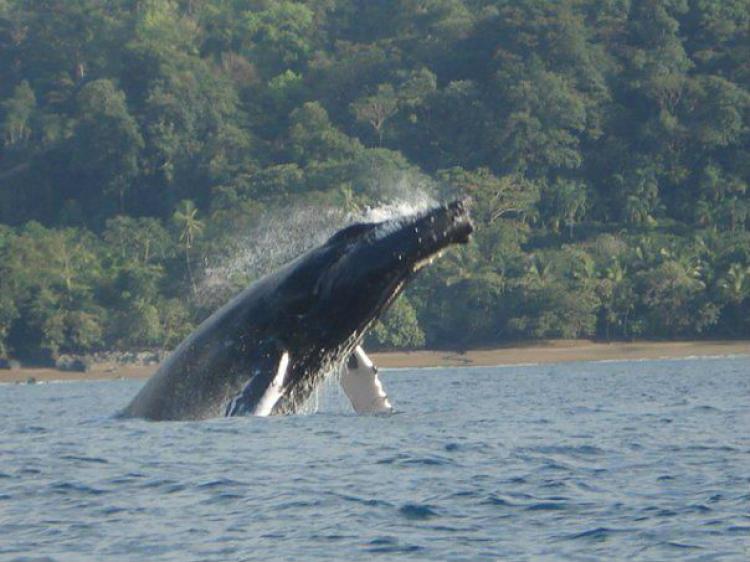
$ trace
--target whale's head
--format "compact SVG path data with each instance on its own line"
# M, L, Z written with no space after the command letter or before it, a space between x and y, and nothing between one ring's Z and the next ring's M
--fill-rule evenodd
M291 364L285 383L284 395L273 411L277 413L297 411L310 395L322 376L348 357L370 327L400 293L416 272L451 245L467 243L473 230L468 208L468 200L458 200L420 213L375 223L359 223L350 225L331 236L326 243L305 254L287 266L274 281L273 306L285 310L284 333L280 334L281 344L290 351Z
M283 301L289 319L294 321L295 328L285 332L289 347L308 357L329 354L325 360L335 361L349 354L369 327L396 297L418 270L449 246L468 242L473 229L469 214L467 200L458 200L417 214L390 219L383 222L353 224L332 235L326 243L302 256L289 265L280 284L276 286L275 296ZM294 378L304 377L300 371Z

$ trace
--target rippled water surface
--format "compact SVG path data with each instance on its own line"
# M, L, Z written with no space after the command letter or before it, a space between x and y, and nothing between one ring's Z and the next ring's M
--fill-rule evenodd
M590 363L544 366L384 372L384 381L400 413L387 417L356 417L330 389L318 414L291 417L222 419L206 422L160 423L112 419L138 390L140 381L0 386L0 560L108 561L369 560L750 560L750 358L673 361Z

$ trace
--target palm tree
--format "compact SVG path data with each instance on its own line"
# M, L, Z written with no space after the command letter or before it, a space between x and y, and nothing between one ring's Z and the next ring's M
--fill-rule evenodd
M355 194L350 183L340 186L339 191L343 207L345 212L350 215L356 215L361 210L356 198Z
M183 200L178 206L173 215L173 221L180 230L180 241L184 246L186 266L192 290L194 296L196 292L196 286L194 280L190 258L190 253L195 237L203 231L204 227L204 223L197 218L198 210L191 200Z
M628 331L630 314L634 307L634 300L627 279L627 270L616 256L602 272L602 280L599 288L602 302L602 319L604 323L605 337L609 342L611 329L620 326L622 335L627 337Z
M524 279L526 285L536 288L546 286L553 278L552 262L540 257L536 255L531 255L529 264Z
M741 302L744 298L750 287L750 267L746 267L738 263L732 263L728 271L719 284L721 288L732 302L737 303Z
M575 261L572 262L571 274L574 279L583 285L587 285L596 281L598 277L598 273L595 262L591 256L584 252L577 253Z

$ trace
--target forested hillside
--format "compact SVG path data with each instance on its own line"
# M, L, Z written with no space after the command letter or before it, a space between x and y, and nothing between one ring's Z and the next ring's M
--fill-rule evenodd
M750 119L750 0L87 0L0 0L0 356L42 357L104 349L169 348L217 305L201 291L211 274L232 289L245 285L258 269L220 268L275 216L288 220L293 209L313 209L317 217L360 213L370 205L460 193L472 195L478 229L473 243L428 267L372 334L377 343L393 347L466 347L533 338L588 337L605 338L750 337Z

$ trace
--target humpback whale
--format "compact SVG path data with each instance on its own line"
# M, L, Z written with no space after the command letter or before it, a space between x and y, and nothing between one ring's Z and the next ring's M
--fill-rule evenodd
M121 414L155 420L192 420L223 416L292 414L298 412L328 374L341 369L341 385L357 413L389 412L392 406L377 376L377 370L360 345L368 328L396 298L416 272L450 245L468 242L473 227L465 200L458 200L420 213L376 223L355 223L339 231L322 244L255 282L210 316L174 350Z

